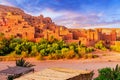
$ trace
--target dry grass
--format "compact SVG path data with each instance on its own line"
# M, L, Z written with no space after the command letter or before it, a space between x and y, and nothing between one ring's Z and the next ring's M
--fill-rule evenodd
M8 55L6 56L0 56L0 61L13 61L17 60L21 58L21 56L16 54L17 53L13 52Z
M22 57L16 57L4 56L0 56L0 61L14 61L20 59Z

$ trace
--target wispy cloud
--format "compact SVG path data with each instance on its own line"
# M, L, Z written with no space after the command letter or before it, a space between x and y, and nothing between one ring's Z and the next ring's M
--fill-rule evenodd
M51 17L55 23L60 25L64 25L68 27L84 27L85 25L94 24L108 24L113 23L120 22L120 15L119 17L120 12L119 5L120 5L119 0L0 0L0 4L12 6L14 6L18 7L22 9L26 12L33 15L37 16L41 14L42 14L46 17Z
M5 0L1 0L0 3L0 4L10 6L16 6L11 3Z
M74 28L83 27L83 25L88 24L94 24L100 22L100 15L95 13L94 14L92 13L88 15L84 14L80 13L82 14L78 13L66 11L61 12L63 11L57 13L61 13L61 16L57 16L57 17L53 19L57 24L61 25L61 24L71 28Z

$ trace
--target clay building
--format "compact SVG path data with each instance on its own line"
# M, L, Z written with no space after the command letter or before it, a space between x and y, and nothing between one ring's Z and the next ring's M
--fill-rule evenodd
M11 36L18 37L30 40L31 41L39 42L42 38L49 40L52 38L58 39L59 40L63 40L67 43L74 43L83 44L87 46L89 46L93 45L97 42L101 40L105 41L106 42L110 42L115 41L117 40L118 32L117 34L116 29L110 29L110 30L105 32L105 30L101 28L91 29L69 29L63 26L59 26L52 22L51 18L47 17L45 17L42 15L41 15L37 17L28 15L24 13L20 14L8 11L6 12L0 12L0 33L3 33L6 38L10 38Z

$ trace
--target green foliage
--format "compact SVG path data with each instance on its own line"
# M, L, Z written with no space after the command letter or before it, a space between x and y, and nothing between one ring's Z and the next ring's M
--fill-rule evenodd
M107 50L107 49L104 44L103 41L100 41L95 44L95 48L99 49L104 51Z
M36 59L39 60L44 60L43 56L40 54L36 56Z
M21 49L21 44L18 44L15 48L15 50L17 54L21 54L22 50Z
M47 56L47 54L46 49L41 49L43 50L40 50L41 55L43 56Z
M93 80L120 80L120 68L117 64L116 67L112 69L113 68L104 68L100 70L99 71L99 76Z
M38 46L34 45L32 46L31 47L31 51L30 56L36 56L37 51L38 53L37 47Z
M22 51L21 53L21 57L25 58L29 56L28 53L29 52Z
M56 59L60 58L65 58L70 59L75 57L80 58L84 56L85 54L93 51L93 48L91 47L87 47L81 44L82 45L79 45L75 43L67 44L62 40L56 40L53 38L50 39L50 41L45 39L42 39L40 42L36 43L28 41L24 39L11 37L10 39L4 39L0 40L0 56L9 55L7 54L16 55L20 55L22 57L37 57L37 59L41 59L41 57L52 57ZM13 53L15 54L10 54ZM57 58L56 57L57 55ZM58 57L59 56L61 57Z
M62 54L64 54L68 52L69 50L69 48L62 48L61 51Z
M114 51L120 52L120 45L118 44L114 45L112 45L111 44L110 49Z
M78 56L81 58L86 58L90 56L90 55L93 56L95 55L91 54L88 54L86 53L90 53L94 51L93 47L87 47L81 44L81 45L78 46L75 50L76 53L78 53L77 57Z
M86 49L86 53L87 51L89 53L94 51L94 48L93 47L89 47Z
M2 39L0 42L0 55L3 56L9 53L10 51L9 46L8 48L9 44L9 41L6 39Z
M55 60L63 58L64 57L60 54L52 53L48 55L48 59L53 60Z
M27 61L22 58L18 60L16 60L16 66L27 67L31 67L35 65L30 64L32 63L26 62Z
M87 58L85 59L90 58L94 58L94 55L91 53L87 53L89 54L85 54L84 58Z
M46 39L42 38L39 43L40 44L44 44L49 42L46 40Z
M70 50L66 53L62 55L64 55L64 58L71 59L75 57L75 53L74 50Z
M11 53L6 56L8 56L12 58L16 58L21 56L15 53L17 52L14 51L12 52Z

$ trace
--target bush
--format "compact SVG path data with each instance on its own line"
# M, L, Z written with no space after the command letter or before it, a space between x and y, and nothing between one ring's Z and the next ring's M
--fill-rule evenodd
M22 58L18 60L16 60L16 66L27 67L31 67L35 65L30 64L32 63L26 62L27 61Z
M94 54L93 57L94 58L100 57L99 56Z
M23 51L21 53L21 57L25 58L29 56L27 52Z
M107 50L107 49L104 44L103 41L100 41L95 44L95 48L99 49L104 51Z
M85 54L87 51L85 47L78 47L78 53L80 54L82 54L80 53Z
M8 56L12 58L16 58L21 56L15 53L17 52L14 51L12 52L11 53L6 56Z
M89 53L85 55L85 58L93 58L93 54L91 53Z
M37 57L36 55L36 59L39 60L43 60L44 59L44 55L43 57L40 53Z
M69 51L69 49L67 48L62 48L61 51L62 55L63 54Z
M14 51L12 52L6 56L5 56L7 61L14 61L18 59L16 58L20 58L20 55L16 54L16 52Z
M117 64L116 67L112 69L110 68L104 68L100 70L99 71L99 76L93 80L120 80L120 68Z
M53 60L57 60L63 58L62 54L52 53L48 55L48 59Z
M120 46L118 45L112 45L111 44L110 49L114 51L120 52Z
M104 47L100 49L103 51L106 51L108 49Z
M99 55L95 55L91 53L87 53L89 54L86 54L82 57L86 59L97 58L98 56Z
M88 47L86 50L87 53L93 52L94 50L94 48L92 47Z
M81 58L79 54L75 54L75 59L77 59Z
M74 50L69 50L68 52L64 53L63 54L64 58L69 59L71 59L75 57L75 53Z
M75 43L70 44L66 44L64 41L60 40L61 41L54 39L53 41L49 40L51 41L44 39L43 38L40 42L36 43L25 40L24 39L11 37L10 39L4 39L0 40L0 55L3 56L7 55L12 58L9 58L11 59L13 58L14 59L18 57L24 57L22 58L31 57L36 57L36 58L41 60L44 56L44 58L47 57L57 59L65 58L69 59L76 58L80 58L84 56L85 56L85 54L93 51L94 49L92 47L88 47L88 48L82 44L79 45ZM55 54L50 54L53 53ZM39 54L40 52L40 56Z

